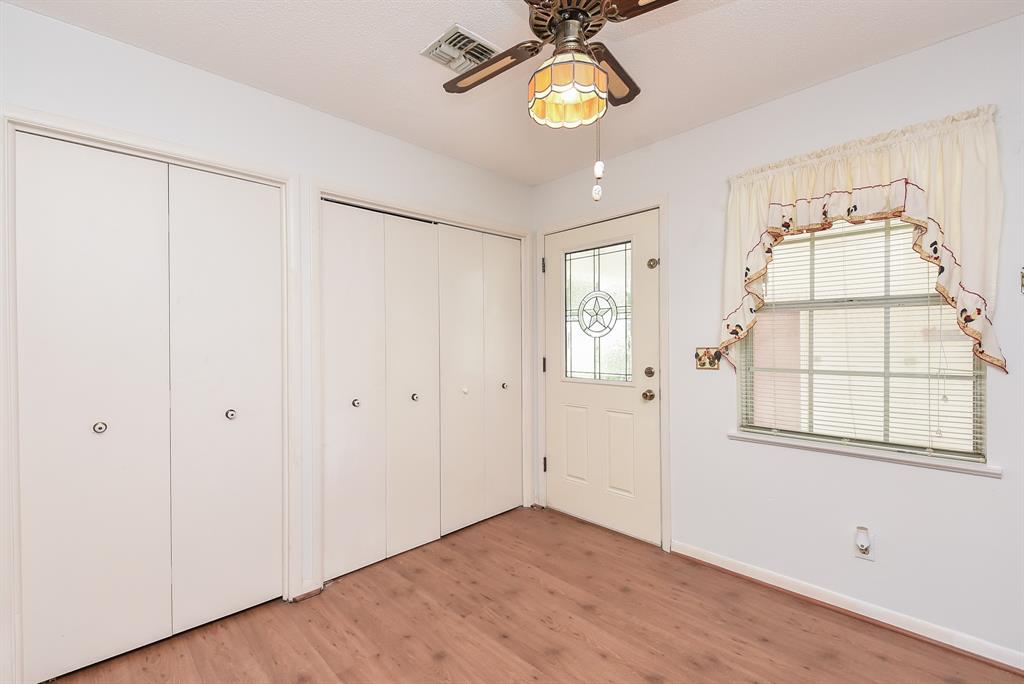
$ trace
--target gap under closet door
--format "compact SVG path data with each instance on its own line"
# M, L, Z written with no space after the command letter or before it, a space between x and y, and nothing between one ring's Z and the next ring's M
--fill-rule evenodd
M169 191L170 223L171 497L173 584L173 628L176 633L268 600L283 594L283 541L282 508L283 454L282 200L279 188L171 165Z
M321 201L321 235L320 290L323 406L323 445L324 577L333 578L386 558L385 367L385 301L384 214L327 201Z
M440 357L441 379L441 533L446 534L488 517L489 503L486 489L485 448L484 339L484 236L479 232L447 226L440 226L440 324L441 336Z
M25 682L42 681L171 635L167 343L167 164L18 132L15 137L15 216L18 305L19 443L22 637Z
M392 556L440 537L439 371L438 270L438 227L429 223L387 215L385 219L385 264L387 391L387 555Z

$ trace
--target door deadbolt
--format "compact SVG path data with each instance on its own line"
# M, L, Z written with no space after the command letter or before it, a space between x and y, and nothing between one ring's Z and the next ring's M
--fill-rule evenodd
M351 405L356 408L360 407L361 403L359 399L357 398L352 400Z
M229 420L233 420L237 416L237 412L233 409L228 409L225 413L225 417Z
M412 401L417 401L419 400L419 396L418 393L413 393L410 398L411 398Z
M508 383L506 382L502 382L501 384L501 388L503 389L507 389L508 387Z
M647 367L646 367L644 371L644 375L649 378L653 377L655 375L655 371L653 367L649 366Z
M93 432L97 434L102 434L107 431L108 425L104 422L96 422L92 427Z
M651 401L655 398L655 394L653 390L647 388L642 394L642 398L647 401Z
M649 269L653 269L657 268L660 263L660 259L656 258L651 258L647 260L647 266Z

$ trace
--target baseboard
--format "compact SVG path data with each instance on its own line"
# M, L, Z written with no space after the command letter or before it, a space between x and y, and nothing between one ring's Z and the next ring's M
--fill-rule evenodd
M325 586L323 585L319 587L295 596L287 600L287 602L296 603L318 595L323 592Z
M1024 652L1005 647L982 639L873 604L800 580L680 542L673 541L671 547L672 552L805 598L814 602L930 642L945 646L1017 673L1024 671Z

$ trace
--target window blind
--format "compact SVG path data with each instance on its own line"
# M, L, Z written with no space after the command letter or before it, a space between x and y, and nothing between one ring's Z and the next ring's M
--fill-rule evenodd
M934 290L937 267L920 258L912 248L914 226L894 220L859 224L838 223L826 231L789 237L774 248L765 283L765 301L756 325L740 346L740 429L773 432L984 461L984 366L973 356L971 340L959 330L955 312Z

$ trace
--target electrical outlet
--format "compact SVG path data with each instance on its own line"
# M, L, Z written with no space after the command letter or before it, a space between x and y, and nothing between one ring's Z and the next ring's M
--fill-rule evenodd
M854 556L864 560L873 561L877 560L876 540L870 530L867 526L857 526L855 532L853 549L854 551Z

